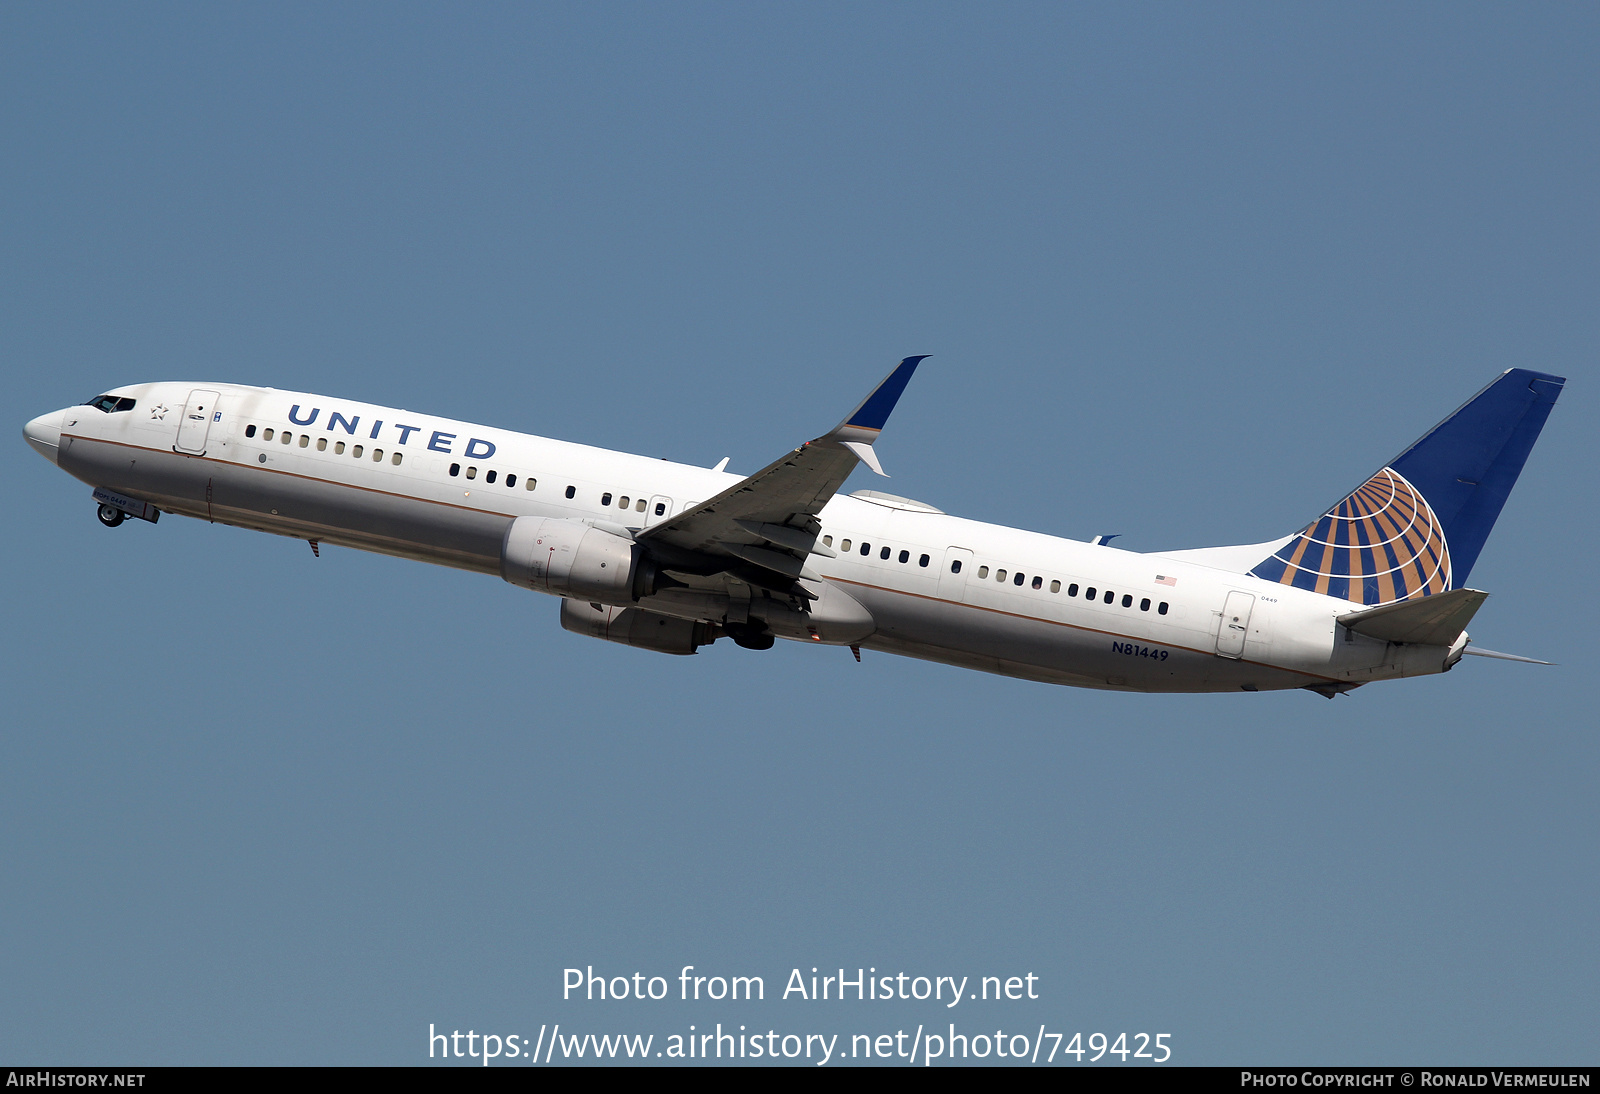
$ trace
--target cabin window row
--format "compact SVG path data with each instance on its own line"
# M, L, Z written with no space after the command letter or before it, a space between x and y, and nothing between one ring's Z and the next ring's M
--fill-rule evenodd
M862 557L869 557L873 552L873 544L864 540L856 546L850 538L840 539L839 549L841 553L849 554L854 547ZM878 558L886 561L894 557L901 564L909 564L911 557L910 550L900 549L897 554L892 546L881 545L878 550ZM923 553L918 556L917 565L923 569L930 565L931 559L928 554ZM822 537L823 545L832 548L834 540L832 535L826 535Z
M506 473L503 478L503 485L509 489L516 488L520 477L515 473ZM496 469L489 469L484 472L484 481L488 484L495 484L501 477ZM460 477L463 472L463 465L454 461L447 470L450 477ZM525 491L534 491L537 485L537 479L531 476L527 476L522 479ZM478 478L479 468L475 465L465 467L465 476L469 481Z
M275 441L286 446L297 444L301 448L308 448L312 439L308 434L295 434L286 430L278 431L271 427L265 427L259 432L264 443ZM335 455L344 455L348 452L351 457L358 459L366 457L369 451L360 443L348 445L343 440L333 442L332 450ZM373 462L382 463L386 452L380 448L371 448L370 458ZM329 438L319 436L316 440L316 451L323 452L329 451ZM400 466L403 461L403 453L396 451L391 454L390 463L394 466ZM245 428L245 436L252 439L257 435L257 425L251 424Z
M1014 586L1020 587L1028 585L1035 590L1043 589L1045 580L1041 575L1034 575L1030 580L1027 575L1019 571L1013 573L1005 568L993 568L994 581L1004 584L1009 579ZM1084 586L1083 598L1089 601L1099 600L1108 606L1118 602L1118 594L1109 589L1101 590L1095 586ZM988 565L979 565L976 574L977 579L984 580L990 578L991 569ZM1075 582L1065 586L1065 594L1070 597L1078 597L1081 586ZM1063 592L1063 582L1053 578L1049 583L1049 592L1059 594ZM1144 597L1138 600L1138 610L1149 612L1152 606L1152 598ZM1133 608L1134 596L1130 594L1121 594L1120 603L1123 608ZM1168 615L1170 604L1164 601L1155 606L1159 615ZM961 573L963 563L958 559L951 562L951 573Z
M616 495L616 507L624 511L631 510L638 513L645 513L649 507L648 499L644 496ZM608 491L602 493L600 503L602 507L612 507L614 494ZM666 511L666 502L658 501L654 507L654 516L664 516ZM575 490L569 488L568 498L575 496Z

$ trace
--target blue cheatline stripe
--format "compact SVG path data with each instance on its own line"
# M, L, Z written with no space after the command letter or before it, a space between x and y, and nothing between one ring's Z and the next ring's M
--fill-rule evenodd
M845 422L847 426L876 430L881 430L909 382L919 363L929 355L906 357L877 387Z

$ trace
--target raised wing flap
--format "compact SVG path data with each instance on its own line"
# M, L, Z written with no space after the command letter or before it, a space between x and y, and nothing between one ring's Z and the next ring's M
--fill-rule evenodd
M822 581L821 577L809 569L800 558L787 552L735 543L724 543L720 546L732 555L776 573L780 573L793 578L804 578L815 581Z
M1461 634L1489 594L1478 590L1458 589L1417 599L1397 602L1339 616L1337 621L1357 633L1388 642L1451 646Z
M766 541L802 555L813 553L829 558L837 557L837 552L815 541L815 537L808 532L785 525L736 520L737 524L746 531Z

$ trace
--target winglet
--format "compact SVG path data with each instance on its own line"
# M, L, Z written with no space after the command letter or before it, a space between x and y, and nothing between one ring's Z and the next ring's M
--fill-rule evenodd
M930 355L919 355L905 358L862 402L833 432L837 433L848 428L870 431L873 435L881 431L920 362Z
M853 453L879 475L887 477L871 446L877 438L919 364L929 355L906 357L857 407L849 416L824 438L839 444Z

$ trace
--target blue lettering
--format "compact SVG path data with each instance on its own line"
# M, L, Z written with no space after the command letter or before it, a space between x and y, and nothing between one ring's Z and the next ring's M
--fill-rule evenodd
M356 427L360 420L359 415L353 418L347 419L339 412L331 412L327 428L330 432L337 426L342 424L350 435L354 435Z
M497 447L491 442L476 438L471 438L468 443L464 453L464 458L473 459L487 459L493 456ZM482 446L483 451L475 451L475 446Z
M430 450L449 454L451 451L450 445L457 435L434 431L427 447Z
M376 440L383 424L382 420L376 420L369 435L370 439Z
M421 427L410 426L397 424L396 428L402 432L398 442L401 446L406 444L411 433L420 430Z
M291 409L289 413L289 420L294 424L302 426L308 426L314 423L318 416L320 408L313 408L309 416L303 421L297 416L300 409L299 405L295 404Z

